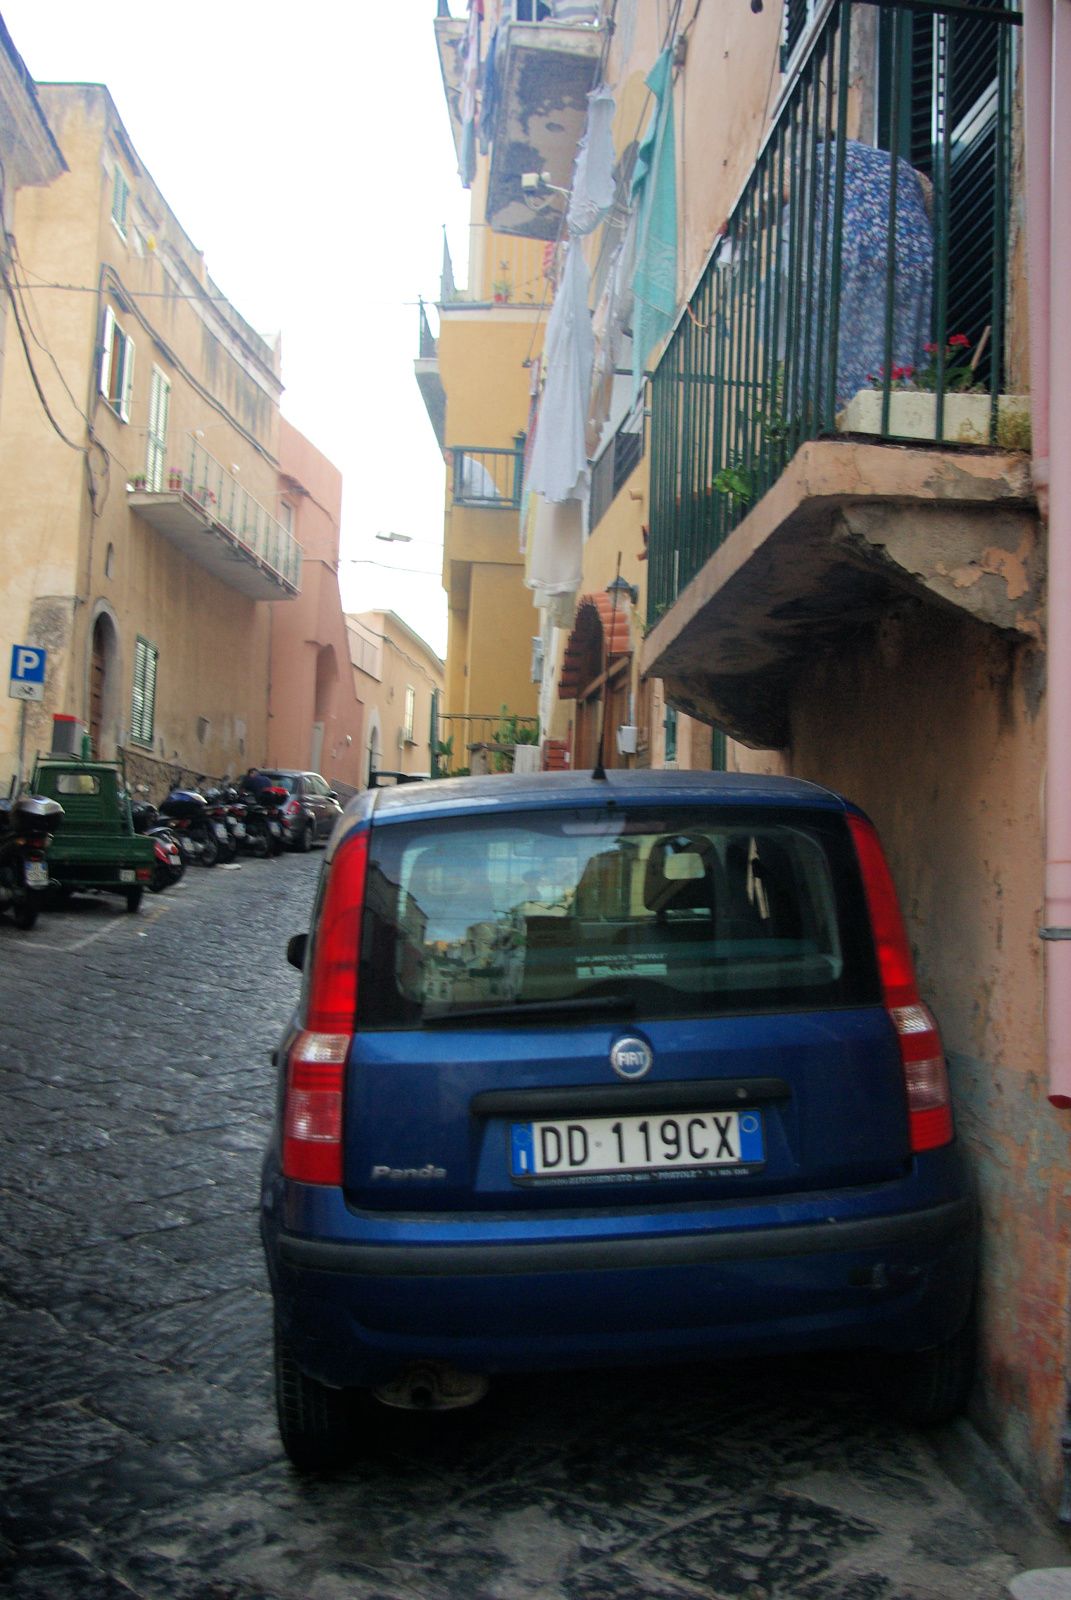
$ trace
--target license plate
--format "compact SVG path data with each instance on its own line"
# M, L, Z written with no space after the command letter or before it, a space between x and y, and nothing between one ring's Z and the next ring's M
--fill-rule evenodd
M217 838L226 842L227 836L227 829L224 823L217 822L213 822L213 828Z
M136 883L136 871L133 869L120 869L118 876L120 883Z
M246 830L244 824L240 823L234 824L234 834L236 838L244 838L246 834Z
M25 882L28 887L35 888L47 888L49 884L49 875L47 863L40 861L26 861L25 866Z
M272 834L277 837L280 837L282 832L281 825L278 821L269 820L269 828Z
M510 1132L513 1177L554 1177L676 1169L693 1169L760 1164L765 1159L761 1115L750 1111L700 1111L662 1116L653 1114L513 1124Z

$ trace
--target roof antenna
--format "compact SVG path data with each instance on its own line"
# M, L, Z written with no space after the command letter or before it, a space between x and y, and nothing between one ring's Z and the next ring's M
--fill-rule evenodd
M610 667L615 630L618 595L623 591L631 593L631 586L620 578L621 551L617 556L615 579L607 588L612 597L612 606L609 633L606 646L606 659L600 721L600 729L596 763L592 773L593 781L608 781L604 761L607 703L610 697Z

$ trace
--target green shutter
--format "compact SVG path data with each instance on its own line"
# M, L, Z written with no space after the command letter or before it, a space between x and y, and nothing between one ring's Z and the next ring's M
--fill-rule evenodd
M154 735L155 694L158 651L140 636L136 639L134 662L131 713L131 738L138 743L151 745Z

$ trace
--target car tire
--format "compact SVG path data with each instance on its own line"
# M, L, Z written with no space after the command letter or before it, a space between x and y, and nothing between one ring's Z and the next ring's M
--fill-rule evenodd
M139 886L135 888L129 889L125 892L126 911L131 914L137 913L141 905L144 892L143 887Z
M347 1391L332 1389L302 1372L276 1317L274 1332L274 1376L279 1433L285 1451L293 1465L301 1472L321 1472L340 1466L352 1455L354 1448L354 1410L352 1398Z
M308 853L312 847L314 831L313 823L307 821L301 830L295 843L295 849L301 853Z
M936 1426L950 1421L965 1409L974 1378L976 1347L976 1321L973 1309L961 1329L947 1341L926 1350L888 1358L882 1365L880 1396L884 1405L898 1420L920 1427Z

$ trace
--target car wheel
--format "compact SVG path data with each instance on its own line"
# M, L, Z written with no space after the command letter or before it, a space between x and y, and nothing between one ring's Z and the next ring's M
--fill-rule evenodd
M926 1350L889 1358L882 1365L880 1394L884 1405L900 1420L921 1427L935 1426L949 1421L964 1410L973 1383L976 1348L976 1322L973 1310L959 1332L941 1344Z
M301 831L296 841L295 848L302 853L307 853L311 850L313 841L314 828L312 822L306 822Z
M354 1443L352 1398L346 1391L334 1390L303 1373L297 1364L292 1350L276 1319L274 1334L274 1370L278 1426L283 1447L294 1466L301 1472L325 1471L343 1464L353 1451Z
M139 886L135 888L129 889L125 892L126 909L129 914L137 913L141 905L144 891L142 887Z

